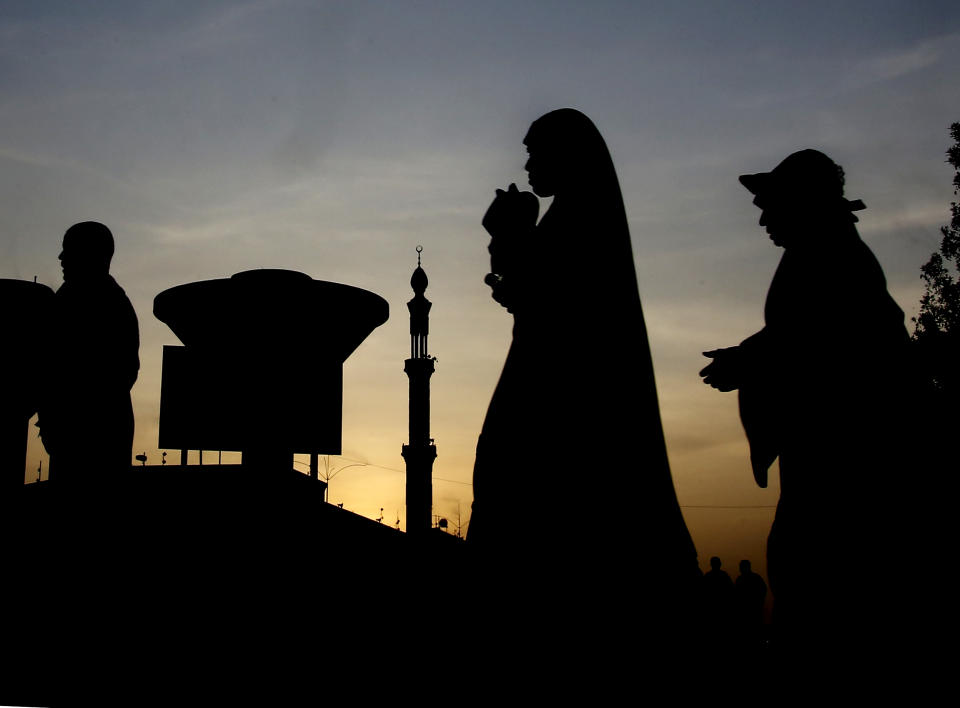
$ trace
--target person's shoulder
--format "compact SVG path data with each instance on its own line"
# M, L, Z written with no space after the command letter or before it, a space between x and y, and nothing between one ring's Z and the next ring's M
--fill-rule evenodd
M111 292L111 294L119 300L121 298L126 301L131 302L125 290L115 279L112 275L108 275L109 280L108 287Z
M103 281L103 285L107 288L115 292L119 292L125 295L125 291L121 285L117 282L113 275L107 274Z

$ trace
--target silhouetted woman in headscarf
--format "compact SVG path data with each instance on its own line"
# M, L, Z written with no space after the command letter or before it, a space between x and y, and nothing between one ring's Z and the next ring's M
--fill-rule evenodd
M697 573L696 553L680 511L669 469L651 357L637 285L628 226L617 176L605 142L591 121L579 111L561 108L534 121L526 137L529 181L535 195L555 198L538 224L536 198L515 188L499 191L483 222L490 234L492 273L486 277L495 297L514 317L513 341L480 434L474 473L474 506L467 540L504 584L499 591L506 595L533 585L531 603L540 604L546 599L647 603L655 595L670 595Z

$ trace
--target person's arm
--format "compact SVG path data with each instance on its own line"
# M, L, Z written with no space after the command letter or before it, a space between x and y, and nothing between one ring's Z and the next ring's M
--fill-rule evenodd
M97 386L108 386L112 392L129 391L137 379L140 367L139 354L139 323L133 306L123 291L118 288L111 295L98 303L97 322L94 338L96 353L90 355L84 367L88 372L89 382Z

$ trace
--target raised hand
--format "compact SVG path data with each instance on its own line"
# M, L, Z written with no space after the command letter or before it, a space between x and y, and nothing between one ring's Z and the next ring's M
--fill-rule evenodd
M742 369L742 355L739 347L731 347L703 352L704 356L713 359L711 363L702 369L699 374L703 379L704 383L718 390L726 392L738 389L741 385Z

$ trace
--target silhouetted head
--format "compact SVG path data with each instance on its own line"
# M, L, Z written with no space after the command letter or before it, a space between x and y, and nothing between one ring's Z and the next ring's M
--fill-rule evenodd
M751 562L748 560L741 560L739 565L740 573L744 575L751 573Z
M64 234L62 251L59 256L65 282L107 274L114 251L114 242L112 234L106 226L98 222L87 221L72 225Z
M719 557L713 556L710 560L710 565L712 570L719 570L722 564Z
M860 200L850 201L844 197L844 171L821 151L806 149L791 154L770 172L742 175L738 179L755 196L754 204L762 210L760 222L777 246L789 247L819 228L842 222L856 222L857 218L851 212L864 209L865 205Z
M529 156L525 166L531 188L540 197L562 195L594 186L610 189L612 180L619 197L619 187L608 149L600 133L589 118L575 109L563 108L548 113L533 122L524 140Z

